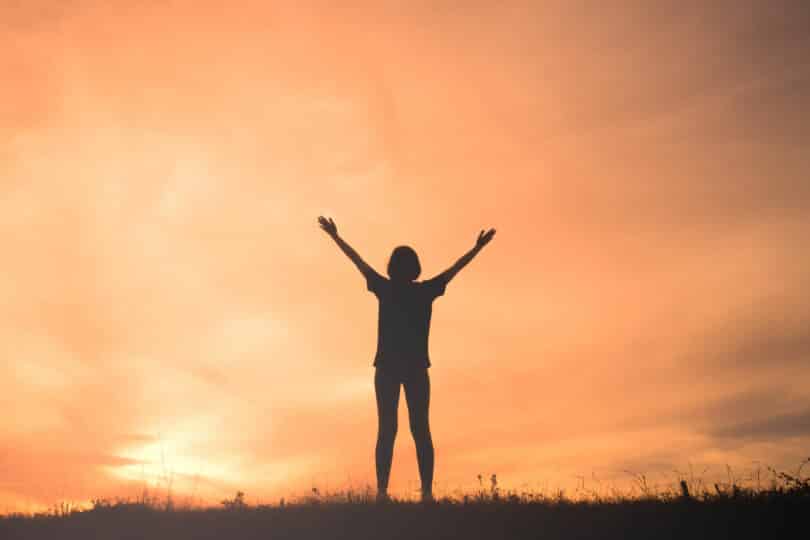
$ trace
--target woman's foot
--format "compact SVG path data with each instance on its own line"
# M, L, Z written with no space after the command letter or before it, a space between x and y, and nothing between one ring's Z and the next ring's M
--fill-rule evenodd
M390 498L387 492L379 492L379 490L376 496L376 503L379 504L383 504L388 503L390 502Z
M434 503L435 501L432 492L427 492L423 491L421 495L421 502L424 503Z

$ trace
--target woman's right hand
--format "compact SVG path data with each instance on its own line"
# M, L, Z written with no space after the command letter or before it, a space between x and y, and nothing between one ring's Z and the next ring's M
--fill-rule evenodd
M328 234L332 237L337 237L337 227L335 223L332 218L327 218L323 216L318 216L318 222L321 228Z

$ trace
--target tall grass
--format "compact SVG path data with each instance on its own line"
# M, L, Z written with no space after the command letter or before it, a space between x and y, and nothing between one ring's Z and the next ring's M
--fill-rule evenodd
M671 487L655 489L643 475L635 475L635 488L628 493L609 489L585 489L584 484L569 495L561 490L550 492L502 490L496 475L480 476L478 490L442 497L430 505L399 499L378 505L371 489L324 491L314 488L306 494L265 504L247 504L245 493L239 491L215 507L176 504L170 497L156 497L145 491L138 499L95 499L87 510L63 503L48 511L29 515L10 515L0 518L0 539L34 538L152 538L156 539L199 538L350 538L359 540L367 538L674 538L693 537L776 538L787 535L791 526L806 526L810 510L810 479L802 474L806 461L793 473L768 469L764 480L760 474L738 479L729 471L727 482L708 482L700 475L682 475Z

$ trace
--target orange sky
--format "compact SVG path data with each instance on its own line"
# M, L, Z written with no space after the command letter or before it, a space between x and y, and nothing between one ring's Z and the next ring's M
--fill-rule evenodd
M810 231L810 113L806 32L810 11L802 2L651 3L560 2L488 3L352 3L353 8L264 2L123 2L31 0L0 5L0 283L0 512L164 487L211 502L242 489L253 502L306 491L373 484L375 300L354 268L316 226L317 214L333 215L343 236L380 271L394 245L409 243L419 252L426 276L441 271L473 245L478 229L494 225L499 235L435 304L431 339L432 415L439 493L474 485L476 474L496 472L507 487L575 487L578 475L621 484L628 471L645 472L656 482L673 481L673 470L750 470L756 462L791 468L807 455L810 431L810 257L803 248ZM394 492L408 495L419 486L412 441L401 429L391 478Z

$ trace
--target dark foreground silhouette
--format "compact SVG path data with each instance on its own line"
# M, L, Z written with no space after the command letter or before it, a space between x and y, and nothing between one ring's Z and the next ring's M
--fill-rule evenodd
M410 246L398 246L392 252L387 268L388 279L376 271L339 235L335 222L330 218L319 216L318 221L320 226L335 242L365 278L367 289L377 297L379 303L377 345L374 364L376 368L374 382L378 415L378 433L375 452L377 483L377 498L386 500L396 433L400 388L404 387L409 417L410 429L415 442L421 485L422 500L430 501L433 497L434 448L429 423L430 381L428 370L431 364L428 352L428 343L433 300L443 295L448 284L494 238L495 230L481 231L473 247L446 270L428 280L417 281L421 273L421 264L415 251Z
M251 507L234 500L223 509L169 510L142 504L97 504L94 510L54 516L0 518L0 539L56 539L65 540L98 538L171 540L186 539L251 539L255 538L313 540L343 538L351 540L457 538L469 540L538 538L551 539L630 539L769 538L804 537L810 508L810 484L801 487L754 492L735 489L697 497L651 497L629 500L571 502L567 500L528 496L488 496L429 504L390 502L386 504L373 504L371 497L329 499L315 498L295 504Z

